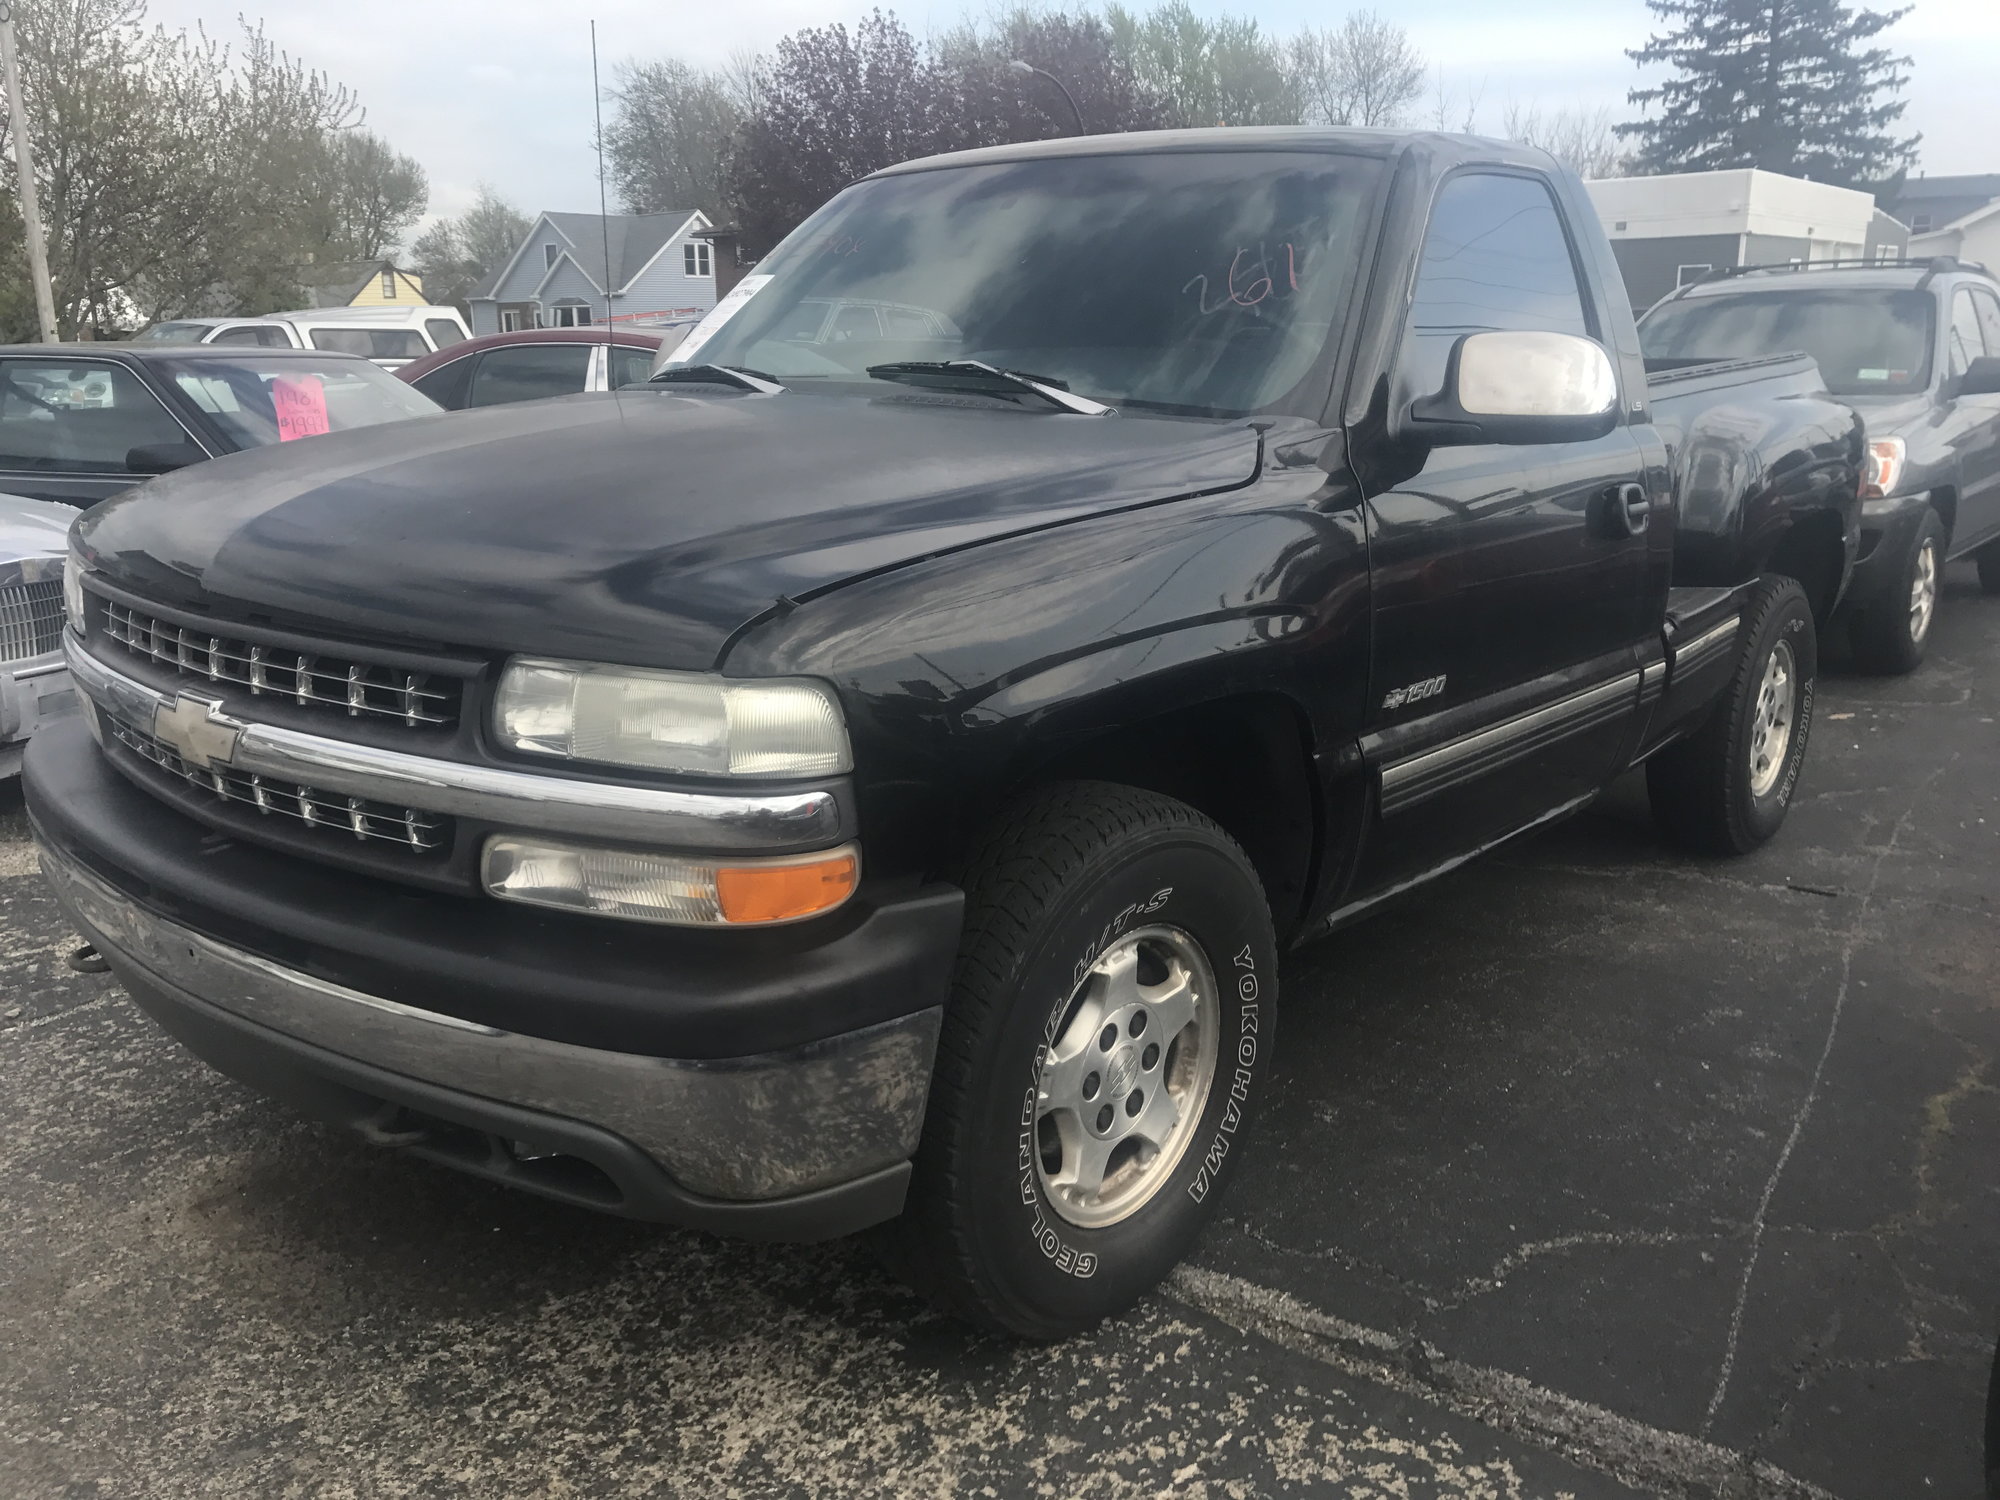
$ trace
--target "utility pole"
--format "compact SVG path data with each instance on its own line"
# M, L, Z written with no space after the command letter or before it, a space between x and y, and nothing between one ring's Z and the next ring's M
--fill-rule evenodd
M0 0L0 82L4 82L18 175L20 205L23 213L26 243L42 341L49 344L57 341L57 329L25 107L20 84L14 25L14 5Z

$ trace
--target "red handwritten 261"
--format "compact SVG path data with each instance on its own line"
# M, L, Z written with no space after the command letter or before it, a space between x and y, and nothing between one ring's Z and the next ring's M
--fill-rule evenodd
M1245 263L1251 247L1238 247L1232 256L1225 280L1225 295L1211 305L1209 301L1209 280L1206 273L1197 274L1181 289L1184 294L1199 287L1200 313L1208 314L1230 305L1249 307L1258 305L1278 290L1277 275L1281 270L1286 290L1281 295L1290 296L1299 290L1295 246L1290 242L1280 243L1282 266L1274 269L1271 258L1260 241L1255 259Z

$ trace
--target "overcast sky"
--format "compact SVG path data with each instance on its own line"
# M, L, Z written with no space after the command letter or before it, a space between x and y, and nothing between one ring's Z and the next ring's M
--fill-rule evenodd
M596 209L588 21L595 15L606 87L618 61L678 55L701 64L718 64L740 49L761 50L798 26L853 21L875 3L898 13L919 36L991 10L990 0L584 0L340 0L151 0L151 19L171 25L205 24L216 36L234 36L238 14L261 17L275 42L358 90L373 127L430 174L432 214L455 214L486 181L525 211ZM1641 0L1376 0L1406 28L1458 101L1477 95L1481 127L1494 131L1507 104L1624 107L1624 94L1640 77L1622 50L1642 43L1654 21ZM1922 132L1921 169L1931 174L2000 171L2000 0L1917 0L1914 12L1887 33L1887 41L1916 59L1905 125ZM1345 8L1302 0L1262 0L1239 4L1193 0L1201 12L1250 14L1277 33L1338 20Z

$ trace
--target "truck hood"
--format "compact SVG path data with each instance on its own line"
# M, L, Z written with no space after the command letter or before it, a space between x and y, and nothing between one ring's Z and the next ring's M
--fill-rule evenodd
M1884 396L1853 395L1836 398L1845 401L1861 414L1870 440L1899 436L1936 419L1936 403L1928 391L1919 393Z
M704 394L648 389L474 410L321 437L232 456L158 478L89 512L77 532L87 552L111 577L155 598L229 615L442 645L661 666L708 667L738 627L772 606L944 551L1110 511L1248 484L1259 463L1259 436L1247 423L1135 416L1048 415L908 391L877 396Z

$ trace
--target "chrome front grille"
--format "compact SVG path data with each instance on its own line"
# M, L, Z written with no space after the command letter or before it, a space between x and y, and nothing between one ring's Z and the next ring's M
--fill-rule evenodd
M22 661L51 653L59 647L63 625L62 583L59 577L46 580L0 586L0 662Z
M396 719L410 726L448 727L457 721L460 689L457 682L343 654L290 651L173 624L111 600L104 601L103 634L133 653L170 667L184 677L243 685L253 692L355 717ZM58 625L60 629L60 585L58 581Z
M226 768L205 770L194 766L147 733L106 712L102 721L106 729L122 744L148 762L195 787L209 791L222 800L252 807L261 814L295 820L308 827L348 836L364 843L388 843L422 855L442 848L449 838L449 819L434 813L356 798Z

